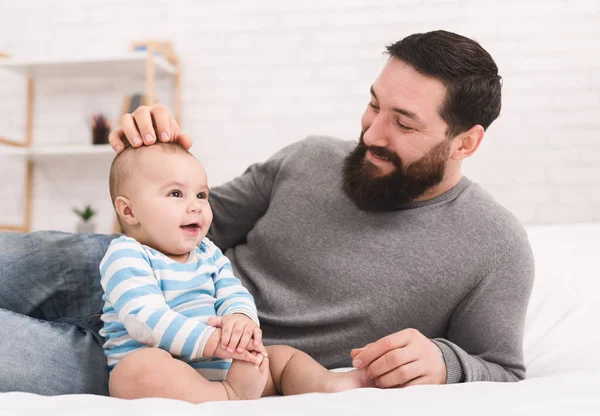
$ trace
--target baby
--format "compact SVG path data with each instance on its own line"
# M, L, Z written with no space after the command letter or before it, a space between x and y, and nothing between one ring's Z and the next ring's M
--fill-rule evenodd
M159 143L154 145L127 149L115 157L110 171L110 192L114 207L125 235L112 241L100 265L105 304L102 317L104 324L101 334L105 337L104 347L110 371L109 389L111 396L126 398L165 397L197 403L220 400L253 399L268 395L316 392L332 392L374 385L364 371L330 372L304 353L288 346L264 346L255 304L251 295L234 275L229 261L206 236L212 221L206 173L201 163L189 152L177 144Z

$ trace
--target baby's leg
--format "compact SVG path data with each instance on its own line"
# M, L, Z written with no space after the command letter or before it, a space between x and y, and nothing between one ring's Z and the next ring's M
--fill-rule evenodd
M287 346L278 345L266 347L270 364L270 376L262 396L267 396L279 394L288 395L316 392L335 392L364 387L375 387L374 381L370 380L364 370L354 370L347 372L333 372L326 369L304 352Z
M109 381L109 391L111 396L128 399L155 397L170 398L195 403L201 403L209 401L220 401L229 399L228 390L224 382L212 382L207 380L188 364L172 357L168 352L157 348L146 348L129 354L118 363L111 373Z
M256 364L245 361L237 360L233 360L224 383L230 400L243 400L260 398L265 388L269 374L269 362L268 358L263 358L261 364L257 366Z

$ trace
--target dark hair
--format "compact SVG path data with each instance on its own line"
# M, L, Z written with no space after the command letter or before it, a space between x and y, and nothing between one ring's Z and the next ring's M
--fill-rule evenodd
M387 47L387 53L392 57L402 60L424 75L439 79L445 86L447 91L446 98L439 111L441 118L448 123L447 136L453 137L480 123L485 130L498 117L501 107L501 89L502 79L498 74L498 69L490 54L475 41L455 33L439 30L431 32L411 35Z

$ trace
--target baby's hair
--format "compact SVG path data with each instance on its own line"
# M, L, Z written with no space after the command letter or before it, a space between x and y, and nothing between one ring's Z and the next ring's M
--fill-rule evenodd
M109 187L111 199L114 207L116 198L122 196L127 183L131 178L134 173L136 154L145 151L150 148L159 149L165 152L186 154L194 157L189 151L177 143L170 143L156 142L156 144L149 146L142 146L138 148L131 147L129 143L125 143L125 150L115 156L111 165L109 177Z

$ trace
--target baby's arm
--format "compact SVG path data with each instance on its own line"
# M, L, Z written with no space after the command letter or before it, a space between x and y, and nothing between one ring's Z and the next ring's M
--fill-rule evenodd
M236 350L239 354L245 349L250 351L257 350L264 355L268 355L262 344L262 333L260 329L256 306L252 297L248 291L234 275L229 259L223 255L219 248L210 242L210 246L214 251L213 260L219 269L214 281L217 301L215 305L217 316L225 318L219 319L211 318L210 322L219 322L215 326L222 328L221 348L226 349L231 353Z
M146 345L163 349L174 356L181 357L189 361L214 354L205 354L206 344L216 329L195 319L191 319L171 309L166 302L151 267L147 256L140 244L130 239L119 239L112 242L100 265L101 283L107 298L131 337ZM252 361L251 354L247 353L247 359Z
M212 244L215 250L213 259L218 268L218 272L214 280L216 302L215 307L217 316L224 316L239 313L247 316L259 325L256 307L252 296L249 292L241 283L241 281L234 276L231 264L228 258L223 255L220 249Z

